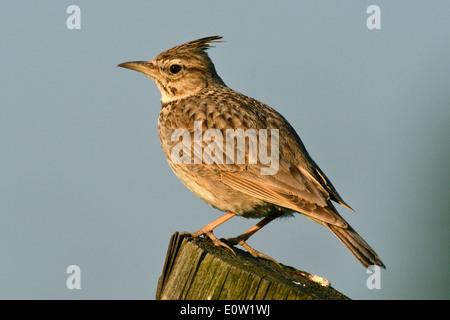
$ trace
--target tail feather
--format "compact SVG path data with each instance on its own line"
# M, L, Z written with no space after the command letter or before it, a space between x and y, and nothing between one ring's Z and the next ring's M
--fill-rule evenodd
M386 268L378 255L362 237L350 226L346 228L339 227L329 224L325 224L337 237L343 243L365 268L369 267L371 265L376 265L382 268Z

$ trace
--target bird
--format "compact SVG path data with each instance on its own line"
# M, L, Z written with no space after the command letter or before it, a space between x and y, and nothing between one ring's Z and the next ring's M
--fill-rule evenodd
M173 172L192 193L214 208L224 212L222 216L190 234L194 237L210 238L216 246L221 246L233 251L232 246L241 245L254 257L275 260L251 247L246 241L254 234L276 218L293 216L296 212L329 229L349 250L365 268L374 265L385 268L378 254L341 216L333 202L354 211L342 198L325 174L312 159L294 128L279 112L265 104L228 87L218 74L214 64L208 54L208 49L223 41L221 36L210 36L181 44L161 53L151 60L123 62L117 66L140 72L155 82L161 94L161 108L158 121L158 132L162 149ZM215 228L235 216L261 219L258 223L238 236L226 239L218 239L213 232Z

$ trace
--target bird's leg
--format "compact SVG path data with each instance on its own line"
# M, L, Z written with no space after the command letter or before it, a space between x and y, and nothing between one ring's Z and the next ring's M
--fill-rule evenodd
M227 244L220 240L213 234L213 230L221 224L228 220L236 215L236 214L230 212L225 214L219 218L201 228L201 229L195 232L191 233L192 238L193 237L198 237L202 235L206 236L211 239L216 246L220 246L224 247L228 249L235 254L235 252Z
M246 241L247 240L255 233L269 223L275 219L281 216L283 213L278 213L280 214L273 214L263 219L251 228L242 234L236 237L227 239L227 243L228 242L233 245L238 244L242 241Z
M246 242L252 235L269 223L280 216L284 213L280 213L278 214L273 214L263 219L258 223L254 226L242 234L236 237L227 239L226 242L232 246L238 244L244 247L253 257L258 258L264 258L270 260L274 262L281 267L277 261L270 257L266 255L261 253L248 245Z

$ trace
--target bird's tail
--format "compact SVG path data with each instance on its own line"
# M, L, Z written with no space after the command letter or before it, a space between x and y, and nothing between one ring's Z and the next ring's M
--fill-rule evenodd
M343 243L365 268L369 267L371 265L376 265L385 269L386 268L376 252L369 245L349 224L347 228L338 227L330 224L325 224L337 237Z

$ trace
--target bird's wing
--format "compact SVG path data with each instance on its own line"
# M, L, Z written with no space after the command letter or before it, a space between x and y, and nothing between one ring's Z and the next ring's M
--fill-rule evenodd
M348 227L345 221L330 204L327 193L306 177L296 167L291 167L289 172L281 168L277 174L262 176L254 171L259 169L257 165L245 171L221 171L221 182L234 189L270 203L299 212L307 216L313 220L327 223L341 227Z
M240 150L246 154L246 165L227 164L221 164L210 166L211 171L218 169L223 183L235 189L260 199L304 214L310 218L319 221L342 227L348 226L345 221L331 204L331 199L347 206L335 190L331 183L321 171L309 155L295 131L281 115L269 107L252 99L246 105L256 104L265 112L254 113L250 112L238 119L243 123L257 123L256 131L259 155L261 155L261 150L265 150L267 156L273 156L273 149L278 149L278 156L270 160L278 162L277 170L272 174L262 175L262 171L273 164L262 164L259 157L257 164L249 164L249 144L246 150ZM222 153L227 156L226 144L223 140L213 146L218 150L221 149ZM271 129L278 129L278 143L274 147ZM236 140L234 144L234 155L240 151ZM266 137L262 139L260 129L267 129ZM217 121L213 126L217 128Z

